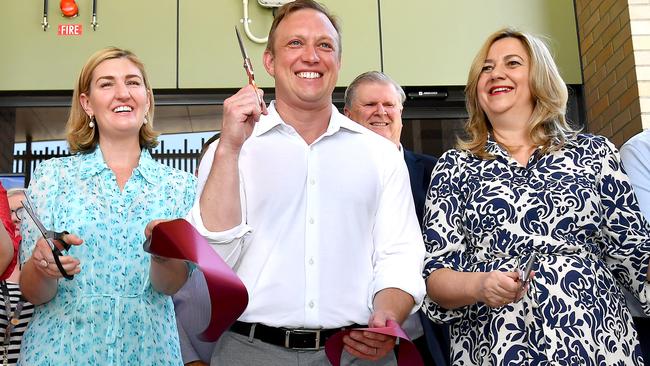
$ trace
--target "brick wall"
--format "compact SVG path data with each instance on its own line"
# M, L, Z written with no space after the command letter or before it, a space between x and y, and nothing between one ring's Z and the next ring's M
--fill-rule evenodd
M637 0L635 1L628 1L629 9L632 38L634 51L635 65L641 113L642 125L644 129L650 128L650 1L646 0L642 1Z
M586 127L588 132L607 136L619 147L629 138L642 130L642 109L649 114L644 118L650 118L650 0L605 0L601 1L583 0L575 0L583 75L585 102L587 113ZM643 72L647 74L647 83L637 83L637 71L641 77ZM634 51L642 44L647 51ZM640 58L644 58L645 66L641 66ZM644 10L637 13L636 8ZM647 101L643 96L643 92L647 97Z

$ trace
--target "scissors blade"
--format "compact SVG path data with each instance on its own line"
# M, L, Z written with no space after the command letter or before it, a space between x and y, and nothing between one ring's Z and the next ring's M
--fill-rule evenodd
M237 27L235 25L235 29L237 38L241 52L242 56L245 60L249 59L240 34Z
M44 238L47 238L47 231L42 223L36 214L33 210L33 205L30 199L27 195L25 195L25 199L22 203L25 210L29 215L41 233Z

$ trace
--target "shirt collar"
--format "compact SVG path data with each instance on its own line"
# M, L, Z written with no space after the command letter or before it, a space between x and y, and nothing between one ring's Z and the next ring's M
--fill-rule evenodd
M84 153L83 152L78 154L80 158L81 162L80 167L80 178L85 179L89 178L100 173L104 170L108 168L103 158L103 155L99 146L96 146L94 150L90 152Z
M262 115L259 120L255 125L253 135L257 136L261 136L275 127L281 125L286 125L277 112L275 105L275 101L271 101L271 102L267 108L268 114L267 116Z
M486 144L485 149L487 153L496 157L501 157L507 160L509 157L509 153L495 141L491 134L492 133L488 133L487 141Z
M570 136L566 138L565 141L564 147L570 148L577 147L576 136Z
M147 182L151 184L155 183L158 178L158 165L155 161L151 156L150 152L146 149L142 149L141 152L139 162L134 172L139 172Z
M261 117L259 122L256 124L253 135L260 136L279 126L284 126L287 128L293 128L282 120L275 107L275 101L272 101L267 108L269 114ZM350 131L362 133L362 127L340 113L336 107L332 104L331 108L332 110L330 120L327 128L323 136L327 136L332 135L339 131L343 128Z
M81 160L80 168L81 172L80 179L86 179L99 174L105 170L109 169L105 162L99 145L91 152L78 154ZM137 171L150 183L154 183L156 178L156 164L147 149L142 149L141 152L138 165L134 171L134 175Z
M494 156L498 156L502 157L507 158L509 157L509 153L495 141L490 133L488 133L488 137L485 149L488 153ZM565 141L564 147L569 148L576 147L577 145L575 137L568 136ZM554 137L554 144L559 144L559 139ZM536 151L538 151L542 148L539 146Z

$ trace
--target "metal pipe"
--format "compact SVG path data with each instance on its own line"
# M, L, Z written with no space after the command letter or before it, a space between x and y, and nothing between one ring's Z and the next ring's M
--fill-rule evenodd
M48 21L48 0L44 0L43 5L43 20L41 24L42 26L44 31L46 31L49 26Z
M94 32L95 30L96 32L97 25L98 27L97 18L97 0L93 0L92 5L92 19L91 24Z

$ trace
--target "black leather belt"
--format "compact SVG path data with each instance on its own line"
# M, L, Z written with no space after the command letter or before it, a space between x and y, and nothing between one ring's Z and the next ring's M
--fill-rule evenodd
M237 321L231 326L230 331L247 337L251 337L267 343L291 349L304 350L318 350L323 348L328 338L341 330L362 327L362 326L355 324L346 327L334 329L295 329L270 327L259 323L248 323Z

